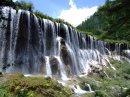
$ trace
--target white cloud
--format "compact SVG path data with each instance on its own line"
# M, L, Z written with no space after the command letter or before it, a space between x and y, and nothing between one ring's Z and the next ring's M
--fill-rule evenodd
M13 0L13 2L19 1L17 0Z
M77 8L75 2L74 4L73 0L70 0L69 5L71 6L69 10L62 10L61 13L58 18L64 19L66 21L70 23L74 26L75 26L75 27L81 23L83 22L81 21L83 21L92 15L97 11L98 6L97 6L90 8L85 7L81 8Z

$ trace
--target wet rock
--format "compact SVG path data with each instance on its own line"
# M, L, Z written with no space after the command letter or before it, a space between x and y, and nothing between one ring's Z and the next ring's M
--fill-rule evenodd
M127 50L128 48L127 49L127 44L123 43L125 44L121 44L120 47L121 52L123 50Z
M58 33L60 37L63 37L61 38L66 39L66 29L64 25L65 24L60 24L60 32Z
M94 73L98 73L99 75L100 69L98 68L94 67L93 66L91 71Z
M63 38L60 40L61 44L61 45L65 45L65 42Z
M85 82L83 82L79 84L79 85L83 91L84 90L89 91L89 89L88 84L87 86Z
M65 41L62 37L60 40L61 46L60 56L61 56L62 61L66 66L68 63L68 51L66 46Z
M65 68L66 73L68 77L71 75L70 70L70 66L68 65L66 65Z
M43 55L41 58L42 63L41 67L41 71L44 75L46 73L45 66L46 65L45 58Z
M127 50L125 50L121 52L121 56L122 55L127 58L130 59L130 52ZM125 59L124 58L124 60L125 60Z
M114 51L115 49L115 43L110 43L110 51Z
M63 62L66 66L68 63L68 51L66 46L64 45L62 45L61 48L61 53L60 54Z
M107 75L102 71L104 70L101 71L98 73L101 78L103 78Z
M50 56L50 64L52 72L53 75L57 74L58 70L59 72L58 68L58 64L59 64L57 59L53 56Z
M0 72L0 75L2 75L2 72Z
M3 75L1 71L0 73L0 77L4 76Z

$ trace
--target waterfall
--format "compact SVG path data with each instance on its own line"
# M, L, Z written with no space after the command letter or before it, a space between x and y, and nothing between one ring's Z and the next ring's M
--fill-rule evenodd
M50 56L46 56L46 75L52 77L52 74L50 66L49 57Z
M73 87L75 93L78 94L83 94L88 92L86 91L81 89L79 85L75 85L75 87Z
M66 75L66 73L64 67L64 66L60 58L61 57L56 57L59 63L60 72L61 76L61 79L65 80L69 80L68 79Z
M46 75L51 77L56 76L59 74L62 79L66 79L71 75L81 76L85 76L89 74L92 70L94 68L102 69L102 65L107 67L108 63L111 67L111 68L115 69L112 65L109 59L112 58L120 61L122 60L122 56L126 58L129 63L130 61L130 56L129 49L126 45L116 43L116 44L107 43L97 39L94 37L90 35L80 33L64 24L53 22L47 19L40 19L38 18L33 14L28 11L22 10L18 10L18 13L17 11L13 9L8 7L4 7L2 10L5 18L9 18L9 20L2 20L0 23L0 71L9 73L12 72L20 72L26 74L35 74L42 73L42 69L46 69ZM50 61L50 57L54 58L53 62ZM6 69L1 69L6 66ZM124 52L123 54L121 53Z
M58 56L56 56L57 59L59 63L60 72L61 76L62 79L66 80L67 78L66 74L63 63L61 60L60 56L61 48L61 41L60 43L61 37L57 37L58 45Z
M104 71L103 70L104 74L108 77L106 78L109 78L108 74Z
M9 59L8 59L8 62L10 64L10 63L14 64L14 61L15 61L15 49L16 49L16 41L17 41L18 30L19 30L19 18L20 18L21 10L18 11L18 13L16 14L16 11L12 9L11 11L12 11L13 14L12 15L11 17L12 19L11 23L10 23L11 25L10 25L10 47L9 47L9 55L8 55L9 57L8 57ZM7 71L10 72L10 70ZM15 27L15 28L14 27ZM13 29L14 28L14 29Z
M5 48L6 44L6 33L7 29L6 29L8 22L9 21L1 20L0 25L0 33L1 31L0 36L0 67L2 68L3 63L3 59L6 52L5 50L6 46ZM10 7L5 7L2 9L3 15L5 18L8 18L9 14L9 10L8 12L9 8Z
M120 48L121 44L116 43L115 46L115 59L119 61L120 61Z
M90 84L88 84L84 83L88 86L90 92L92 92L92 90Z

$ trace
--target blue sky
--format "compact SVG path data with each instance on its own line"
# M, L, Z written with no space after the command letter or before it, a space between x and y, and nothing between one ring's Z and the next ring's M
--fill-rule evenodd
M33 3L36 11L37 10L38 10L54 18L61 18L70 23L74 26L76 26L82 22L84 20L88 18L96 11L97 11L97 7L104 4L105 2L105 0L23 0L28 2L29 2L29 1Z

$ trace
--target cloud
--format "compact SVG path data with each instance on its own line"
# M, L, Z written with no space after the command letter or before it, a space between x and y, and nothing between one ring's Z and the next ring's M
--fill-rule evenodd
M19 1L17 0L11 0L14 2Z
M83 22L81 21L83 21L92 15L97 11L98 6L93 7L91 8L85 7L81 8L77 8L75 2L74 4L73 0L70 0L69 3L70 7L71 6L69 10L62 10L60 15L57 17L63 19L71 24L76 27L78 25L81 23Z

